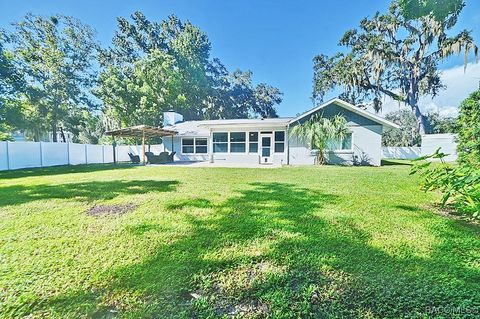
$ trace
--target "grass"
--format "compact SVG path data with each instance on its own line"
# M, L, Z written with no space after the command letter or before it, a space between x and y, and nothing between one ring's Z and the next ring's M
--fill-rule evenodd
M432 203L439 195L419 192L415 177L408 176L409 166L400 162L379 168L359 167L289 167L269 170L173 167L91 166L65 167L0 173L0 317L97 318L215 318L219 317L326 318L475 318L480 312L480 232L477 226L438 215ZM88 215L88 210L103 205L136 208L122 215Z

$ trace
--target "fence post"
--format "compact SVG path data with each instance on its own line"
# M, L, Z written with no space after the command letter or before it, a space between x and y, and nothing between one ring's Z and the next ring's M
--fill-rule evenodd
M105 164L105 149L103 144L102 147L102 163Z
M9 156L10 158L9 151L9 141L6 141L6 148L7 164L7 170L10 170L10 160Z
M87 144L83 144L85 145L85 164L88 164L88 153L87 155L88 151Z
M40 167L43 167L43 152L42 145L42 141L39 142L40 156Z
M70 142L67 141L67 165L70 165Z

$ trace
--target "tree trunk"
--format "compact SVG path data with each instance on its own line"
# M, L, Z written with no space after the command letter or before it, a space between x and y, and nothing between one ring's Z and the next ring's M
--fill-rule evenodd
M428 132L427 127L427 120L426 118L420 111L418 104L415 103L414 105L410 105L415 116L417 120L418 126L419 131L420 135L424 135Z
M63 128L64 127L60 127L60 130L63 142L66 143L66 138Z
M417 120L418 127L420 135L425 135L427 132L428 127L426 118L421 112L418 105L418 94L412 93L410 93L407 99L407 103L411 108Z
M52 121L51 125L52 131L52 140L53 142L57 142L57 127L56 118L53 118Z

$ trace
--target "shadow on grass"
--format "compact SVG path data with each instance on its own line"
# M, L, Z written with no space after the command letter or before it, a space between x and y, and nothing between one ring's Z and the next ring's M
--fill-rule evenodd
M40 168L30 168L7 171L0 171L0 179L12 179L29 177L40 176L47 176L69 174L82 173L86 173L102 171L107 170L116 170L133 169L140 165L135 165L123 163L115 164L99 164L77 165L54 166L50 167Z
M44 199L73 199L86 201L99 200L109 200L121 195L136 194L142 194L150 192L166 192L173 191L178 183L176 180L159 181L155 180L133 180L131 181L117 180L111 181L97 181L76 183L54 184L40 184L28 186L22 185L16 185L0 187L0 207L10 205L16 205Z
M414 164L409 160L392 160L382 159L381 162L381 166L411 166Z
M158 245L154 254L135 264L115 269L104 275L104 285L88 296L81 290L42 301L41 305L58 315L103 314L109 309L129 316L148 317L217 317L243 314L262 317L269 316L316 318L334 317L338 318L427 317L426 307L476 307L480 278L478 270L464 264L464 254L474 254L476 236L453 224L447 229L435 229L443 241L433 249L429 258L418 258L408 247L400 248L397 254L388 254L383 250L370 246L370 235L356 225L355 219L345 217L336 220L326 219L324 212L342 199L335 195L327 194L285 183L254 183L222 203L215 204L206 199L191 199L167 207L171 213L183 214L192 228L181 237L173 238L169 243ZM112 294L120 299L135 295L138 299L133 308L111 299ZM139 236L156 227L151 224L138 226L133 232ZM194 214L195 209L206 209L212 212L207 217ZM200 295L198 299L192 298L192 292Z

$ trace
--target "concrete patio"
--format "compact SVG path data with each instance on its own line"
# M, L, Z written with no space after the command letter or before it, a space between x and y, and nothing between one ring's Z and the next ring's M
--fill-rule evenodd
M279 168L282 166L279 164L268 164L246 163L236 163L216 162L212 163L208 161L176 161L176 162L165 164L149 164L147 165L172 166L182 166L206 168L207 167L213 167L236 168L257 168L266 169Z

